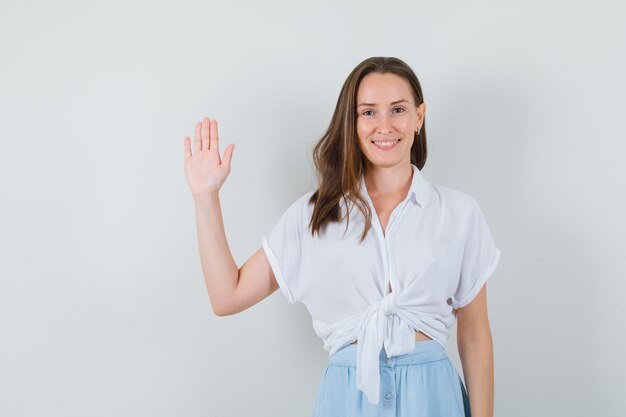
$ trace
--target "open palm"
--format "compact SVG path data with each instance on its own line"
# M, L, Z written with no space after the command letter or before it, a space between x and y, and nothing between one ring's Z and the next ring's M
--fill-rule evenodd
M218 125L216 120L211 120L206 117L200 122L195 124L193 155L192 153L190 137L186 136L184 141L185 159L185 173L189 187L194 197L218 192L224 183L230 172L231 161L234 148L234 144L231 144L225 149L223 161L220 157L219 148Z

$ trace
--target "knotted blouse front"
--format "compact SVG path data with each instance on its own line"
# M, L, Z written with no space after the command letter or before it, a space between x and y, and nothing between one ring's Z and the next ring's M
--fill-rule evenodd
M380 395L379 355L382 347L390 357L410 353L415 347L415 331L419 330L445 347L449 328L455 324L456 310L470 303L496 268L501 252L496 246L479 205L473 197L461 191L429 183L412 163L413 174L409 192L406 197L392 212L384 234L362 176L361 191L372 211L372 228L363 242L359 242L366 220L353 203L339 203L342 215L351 210L347 231L345 222L328 224L319 235L312 236L308 227L314 206L308 203L313 191L308 192L296 200L282 215L267 235L262 237L262 244L282 293L290 303L301 302L307 307L316 333L323 341L330 356L347 344L357 341L357 387L367 396L369 403L378 404Z

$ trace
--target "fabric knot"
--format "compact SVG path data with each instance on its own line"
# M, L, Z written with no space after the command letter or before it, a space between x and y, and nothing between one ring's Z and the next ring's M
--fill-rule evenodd
M397 311L397 305L396 301L395 294L394 292L391 292L381 299L381 309L385 316L390 316L396 313Z

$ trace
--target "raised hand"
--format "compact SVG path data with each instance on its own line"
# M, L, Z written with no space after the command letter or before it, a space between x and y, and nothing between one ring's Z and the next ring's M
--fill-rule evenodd
M187 135L184 140L185 162L185 173L189 187L194 197L201 197L210 194L217 193L224 183L230 172L231 161L234 148L234 144L230 144L224 151L224 159L220 159L219 147L218 126L217 121L205 117L202 121L195 124L193 156L192 153L190 139Z

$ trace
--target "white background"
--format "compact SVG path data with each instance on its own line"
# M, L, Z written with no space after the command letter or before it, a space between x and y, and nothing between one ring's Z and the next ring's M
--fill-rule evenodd
M34 1L0 1L0 416L310 416L327 356L303 305L288 305L279 291L245 312L225 318L213 316L200 270L192 201L183 173L183 138L204 115L219 119L222 152L229 143L236 143L231 174L220 194L227 236L238 266L260 247L261 239L292 201L315 186L310 151L329 123L341 85L353 67L369 56L398 56L412 66L421 81L427 105L428 161L422 173L430 182L466 191L478 199L503 258L487 287L495 353L495 416L622 416L626 414L626 349L624 293L626 289L626 179L624 134L626 54L625 6L617 1L424 2L420 1L264 2ZM460 371L454 328L447 351Z

